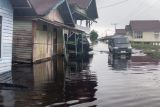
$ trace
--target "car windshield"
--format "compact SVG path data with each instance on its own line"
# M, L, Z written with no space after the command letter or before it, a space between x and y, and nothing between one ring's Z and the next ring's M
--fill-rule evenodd
M117 44L128 44L129 42L130 41L126 38L117 38L113 41Z

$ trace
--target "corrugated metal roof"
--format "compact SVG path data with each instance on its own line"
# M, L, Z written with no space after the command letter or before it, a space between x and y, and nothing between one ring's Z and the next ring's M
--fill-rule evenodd
M132 30L135 31L141 32L148 31L156 32L160 32L160 21L158 20L132 20L134 21L130 21L130 25Z
M83 9L87 9L92 1L93 0L68 0L69 4L78 6L79 8Z
M126 33L125 29L116 29L116 32L114 33L122 35L126 35Z
M12 0L12 2L13 6L16 11L15 12L19 11L22 12L21 14L20 12L20 15L23 14L23 9L26 13L28 13L27 15L32 15L34 14L29 14L29 13L33 13L33 11L37 14L35 15L39 15L41 16L47 14L52 8L56 7L65 1L63 0ZM19 15L19 12L18 13Z
M52 8L57 6L63 2L65 0L29 0L32 6L37 14L38 15L44 15L48 13L46 12L49 12Z
M74 26L74 23L73 18L71 14L70 9L67 2L65 1L67 0L13 0L12 2L14 9L14 13L15 17L25 17L23 16L31 17L35 17L39 16L42 17L49 13L52 10L50 9L57 8L60 12L60 13L64 19L63 19L66 25L73 26Z
M30 6L27 0L12 0L13 7L18 7L16 8L21 7L30 7Z

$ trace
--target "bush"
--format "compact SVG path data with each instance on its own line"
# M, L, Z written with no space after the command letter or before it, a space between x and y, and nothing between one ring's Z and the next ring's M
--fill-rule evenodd
M149 50L159 50L160 48L160 46L153 45L149 44L136 44L132 43L132 47L136 49Z
M136 49L140 49L144 51L144 53L154 58L156 58L160 59L160 46L153 45L149 44L133 44L132 42L132 47Z
M90 40L93 41L97 40L98 36L98 33L94 30L92 30L90 34Z
M147 52L147 50L145 53L150 56L157 59L160 59L160 52L155 51L151 52Z

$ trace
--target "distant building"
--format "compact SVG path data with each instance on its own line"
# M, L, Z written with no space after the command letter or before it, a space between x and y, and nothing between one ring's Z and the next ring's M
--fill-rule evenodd
M115 34L116 35L126 35L126 30L124 29L116 29Z
M130 24L126 26L126 33L129 37L130 41L140 43L151 43L155 45L159 45L160 41L160 21L158 20L132 20L134 21L130 21Z

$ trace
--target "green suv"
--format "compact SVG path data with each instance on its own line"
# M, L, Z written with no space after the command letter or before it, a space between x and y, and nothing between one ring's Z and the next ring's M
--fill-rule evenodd
M128 37L119 35L115 36L113 36L109 38L108 44L109 52L113 54L114 56L121 57L129 57L130 58L131 57L132 49L131 45L129 41Z

